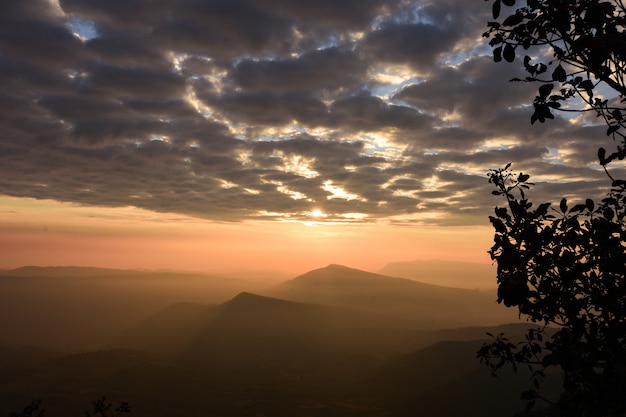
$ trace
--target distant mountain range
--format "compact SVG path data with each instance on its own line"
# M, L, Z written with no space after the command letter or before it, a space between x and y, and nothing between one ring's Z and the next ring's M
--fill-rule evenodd
M80 413L91 400L104 396L111 401L130 401L134 417L174 417L179 415L389 417L416 415L451 417L473 415L492 417L509 415L523 407L518 392L529 387L527 377L508 374L495 380L476 358L476 351L486 338L485 332L506 332L512 339L521 338L527 327L512 310L496 304L493 296L480 292L434 285L330 264L274 286L238 291L247 282L195 275L88 269L29 270L7 271L0 279L0 321L3 326L6 344L0 350L0 415L7 415L36 398L43 398L50 416ZM81 337L100 342L98 348L70 354L44 347L65 345L77 349ZM25 341L41 347L16 347Z
M493 325L516 322L518 318L516 312L495 303L495 295L464 289L446 287L423 283L408 279L391 277L350 268L338 265L330 265L324 268L314 270L264 291L263 294L277 298L309 303L346 307L395 318L398 322L411 322L414 326L424 329L435 329L468 326Z
M155 271L141 271L80 267L25 267L0 273L0 343L18 345L28 344L33 345L44 343L55 348L98 348L103 346L122 331L172 304L180 302L203 303L221 303L244 291L257 291L268 286L259 282L227 277L190 273Z
M337 265L329 265L271 287L256 281L190 273L119 270L81 267L25 267L0 273L0 327L4 330L0 336L0 343L35 344L45 343L56 348L76 347L89 348L104 346L122 331L175 303L221 304L241 292L249 292L280 299L352 309L409 323L415 328L428 329L500 324L518 321L515 313L495 303L495 295L422 283L408 279L394 278Z

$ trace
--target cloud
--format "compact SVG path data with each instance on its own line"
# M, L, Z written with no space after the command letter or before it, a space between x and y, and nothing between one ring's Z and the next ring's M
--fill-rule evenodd
M238 62L230 75L236 85L248 91L263 91L286 92L298 91L316 93L332 93L338 91L351 91L360 87L363 82L367 67L356 53L346 48L330 47L323 49L309 51L295 58L289 57L280 59L256 60L248 58Z
M595 168L595 148L602 145L603 128L560 117L544 125L530 126L530 103L535 93L533 84L507 82L521 73L517 64L494 64L480 37L490 13L483 4L449 0L433 3L397 0L302 1L280 0L129 0L121 3L92 0L7 0L0 3L0 107L0 194L11 196L45 198L85 205L130 206L233 222L253 218L289 220L305 219L314 207L323 210L328 221L484 224L494 204L485 175L488 169L513 161L538 179L537 197L548 200L562 193L573 197L596 193L604 174Z

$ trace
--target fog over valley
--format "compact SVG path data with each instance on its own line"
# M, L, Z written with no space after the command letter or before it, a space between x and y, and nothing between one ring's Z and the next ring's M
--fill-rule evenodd
M28 267L2 271L0 278L0 413L9 414L37 398L43 399L51 416L82 409L98 396L131 403L134 416L198 415L209 403L210 415L332 415L399 416L425 409L448 416L463 415L469 403L489 416L508 408L512 412L523 406L512 386L524 387L529 381L525 375L504 374L496 381L476 359L476 351L489 332L521 336L527 327L515 313L495 303L495 289L482 291L435 285L438 272L444 273L457 266L471 270L472 264L444 265L426 261L387 265L382 271L400 267L407 274L424 274L426 282L360 270L333 264L285 280L259 279L261 272L250 278L179 272L120 270L80 267ZM440 400L452 392L462 396L465 405ZM479 386L485 387L484 391L468 395ZM503 395L494 403L494 392Z

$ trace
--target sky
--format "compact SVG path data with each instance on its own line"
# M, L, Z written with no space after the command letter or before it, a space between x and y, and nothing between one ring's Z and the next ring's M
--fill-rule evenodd
M217 269L272 269L299 272L336 263L373 271L390 262L423 259L457 260L486 263L493 234L487 218L502 201L491 195L486 172L512 161L514 170L529 173L535 185L530 198L538 202L596 197L608 183L596 160L596 149L608 143L605 126L588 116L567 115L544 124L529 125L536 85L508 82L512 77L524 77L520 63L494 63L483 33L491 16L490 3L480 0L158 0L2 0L0 8L0 269L27 265L89 265L120 268L208 270Z

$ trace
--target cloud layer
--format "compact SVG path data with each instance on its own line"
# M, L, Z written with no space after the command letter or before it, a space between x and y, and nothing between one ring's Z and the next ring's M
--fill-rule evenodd
M104 206L135 206L155 211L176 212L208 219L235 221L253 219L308 220L315 208L326 214L325 221L374 221L451 224L483 224L497 201L491 197L485 173L510 161L537 178L537 200L552 200L564 196L594 196L607 181L595 164L595 150L604 140L603 128L560 118L545 125L531 127L529 122L534 86L507 82L519 72L517 65L494 64L481 36L490 11L485 2L381 0L311 1L275 0L130 0L122 2L91 0L4 0L0 7L0 194Z

